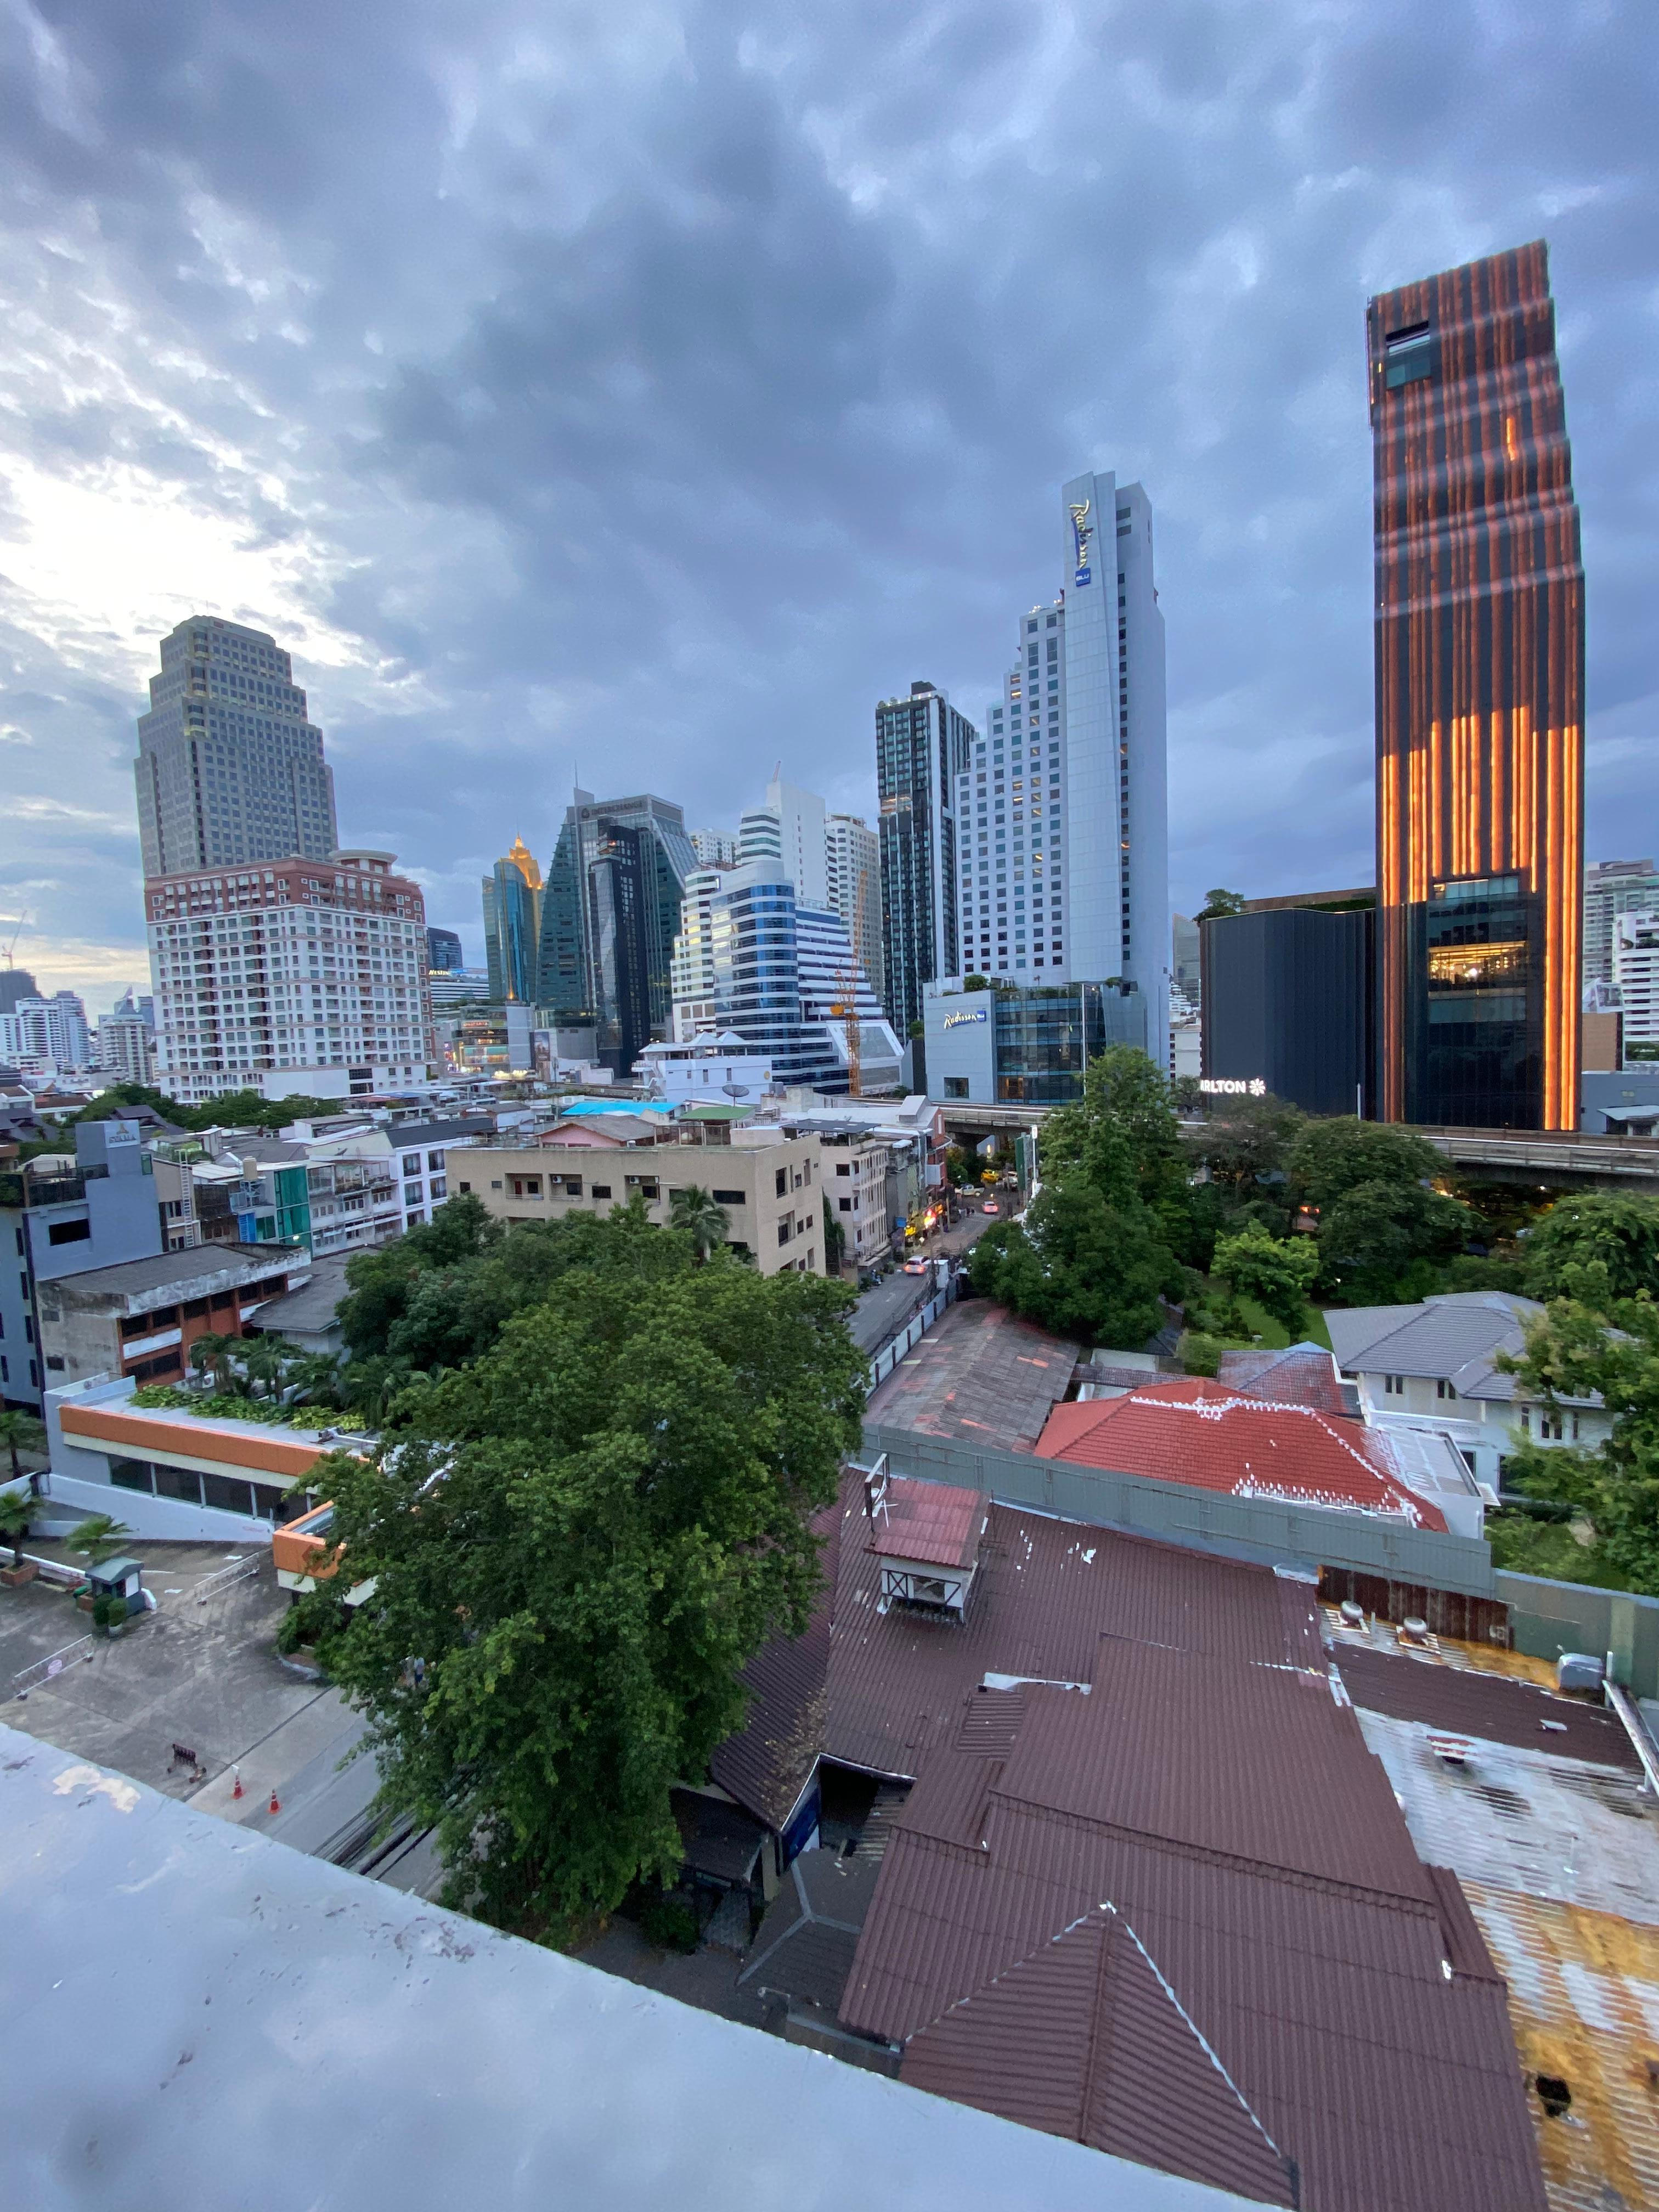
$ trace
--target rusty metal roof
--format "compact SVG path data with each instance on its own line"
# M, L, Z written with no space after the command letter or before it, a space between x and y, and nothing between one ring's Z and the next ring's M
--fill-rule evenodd
M1051 1409L1070 1387L1079 1356L1077 1346L1054 1337L988 1300L970 1298L957 1303L895 1368L871 1399L866 1419L928 1435L951 1437L988 1449L1032 1452Z
M872 1518L871 1543L881 1555L951 1568L965 1568L974 1561L988 1510L988 1499L978 1490L896 1476L884 1482Z
M1436 1662L1345 1645L1333 1654L1354 1704L1372 1711L1502 1744L1637 1771L1640 1762L1616 1715L1602 1708L1498 1675L1451 1668Z

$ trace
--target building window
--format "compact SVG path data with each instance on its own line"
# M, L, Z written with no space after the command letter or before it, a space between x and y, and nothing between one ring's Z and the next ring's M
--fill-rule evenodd
M775 1171L775 1194L779 1197L786 1196L788 1188L788 1178L787 1170L781 1169Z
M462 1194L471 1194L471 1186L469 1182L462 1181L458 1185L459 1193Z
M945 1096L949 1098L967 1099L969 1092L969 1079L946 1076L944 1079Z
M1448 1378L1437 1378L1437 1397L1442 1400L1456 1400L1457 1395L1455 1387Z
M1431 375L1434 364L1432 333L1426 323L1393 333L1385 337L1385 386L1391 390Z
M429 1196L434 1203L442 1201L447 1197L447 1180L442 1176L436 1176L430 1182Z
M715 1189L710 1194L714 1203L725 1206L746 1205L746 1194L740 1190Z
M607 1183L594 1182L591 1188L592 1198L596 1200L609 1200L612 1198L612 1187Z
M777 1241L780 1247L785 1246L790 1242L793 1232L793 1217L787 1216L779 1223Z
M1404 1395L1404 1378L1397 1375L1385 1375L1384 1379L1384 1388L1385 1395Z
M90 1239L92 1233L89 1220L83 1219L57 1222L50 1224L48 1229L48 1243L52 1246L60 1246Z

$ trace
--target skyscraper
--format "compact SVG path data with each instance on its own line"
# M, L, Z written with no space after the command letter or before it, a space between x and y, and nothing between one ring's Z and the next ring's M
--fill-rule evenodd
M716 1029L741 1036L751 1050L769 1059L776 1081L844 1092L848 1079L848 1026L857 1023L861 1085L869 1089L892 1087L900 1079L900 1045L866 981L855 972L850 937L837 914L802 905L783 863L769 858L746 862L721 877L708 904Z
M465 965L462 945L459 933L442 927L428 926L426 932L428 967L429 972L451 973L459 972Z
M538 1002L550 1011L560 1026L594 1027L602 1062L625 1074L646 1042L669 1037L672 1007L672 957L686 884L697 866L679 806L644 793L604 803L579 790L567 810L543 896Z
M482 880L484 938L491 999L533 1004L536 997L543 902L543 883L539 867L520 838L516 838L510 850Z
M322 732L308 721L306 693L293 684L289 655L264 633L212 617L198 617L179 624L161 644L161 673L149 680L150 709L138 722L139 755L135 768L143 873L151 878L198 869L237 867L294 855L325 860L338 844L331 775L324 760Z
M1626 913L1650 913L1659 908L1659 874L1651 858L1594 864L1585 870L1583 934L1583 979L1586 988L1596 982L1611 985L1614 976L1614 939L1617 918Z
M1584 648L1583 578L1545 246L1541 240L1403 287L1369 303L1368 333L1375 481L1379 1070L1382 1118L1427 1124L1572 1129L1578 1112Z
M738 860L781 860L802 905L821 910L827 902L826 866L826 810L822 798L775 778L769 783L764 806L747 811L741 817Z
M921 1017L925 984L958 972L957 787L977 734L973 726L931 683L915 682L908 696L882 701L875 710L884 951L883 1000L887 1016L902 1036Z
M876 834L860 817L842 814L829 814L825 821L827 907L839 915L849 933L855 958L864 975L878 985L884 975L881 909L880 845Z
M960 969L1043 984L1115 981L1142 997L1147 1049L1161 1066L1167 1057L1169 945L1164 633L1154 583L1151 507L1142 488L1098 472L1072 479L1060 494L1066 585L1057 599L1020 617L1018 656L957 780L956 811L960 849Z

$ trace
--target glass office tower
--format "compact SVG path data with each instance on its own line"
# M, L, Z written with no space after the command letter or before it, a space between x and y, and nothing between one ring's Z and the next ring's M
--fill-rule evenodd
M1540 240L1378 295L1367 315L1375 477L1379 1075L1381 1118L1433 1125L1571 1129L1577 1122L1582 888L1584 627L1583 578L1545 246Z

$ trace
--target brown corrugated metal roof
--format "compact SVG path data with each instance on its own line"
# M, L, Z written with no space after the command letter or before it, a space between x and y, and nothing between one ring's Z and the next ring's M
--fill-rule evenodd
M1332 1655L1354 1704L1396 1718L1516 1747L1636 1771L1640 1763L1616 1715L1577 1699L1560 1697L1524 1682L1345 1644Z
M981 1491L896 1476L885 1481L872 1516L871 1543L882 1555L950 1568L963 1568L973 1564L989 1504Z
M900 2077L913 2086L1273 2204L1292 2205L1297 2198L1286 2163L1182 2009L1141 1943L1114 1908L1097 1907L921 2032L906 2046Z
M965 1620L884 1602L860 1485L850 1480L831 1546L836 1585L817 1703L824 1753L848 1765L918 1778L892 1834L841 2009L847 2027L905 2043L1108 1904L1134 1929L1183 2010L1277 2145L1297 2164L1304 2206L1331 2212L1542 2212L1536 2158L1503 1995L1452 1878L1423 1867L1354 1714L1332 1691L1312 1586L1290 1577L1000 1505L992 1508ZM1260 2171L1225 2130L1208 2134L1154 2067L1111 2080L1115 2148L1253 2194ZM996 2111L1013 2111L1016 2043L951 2058ZM801 1706L769 1715L758 1701L750 1753L802 1728ZM1089 2021L1061 2007L1042 2032L1076 2039Z

